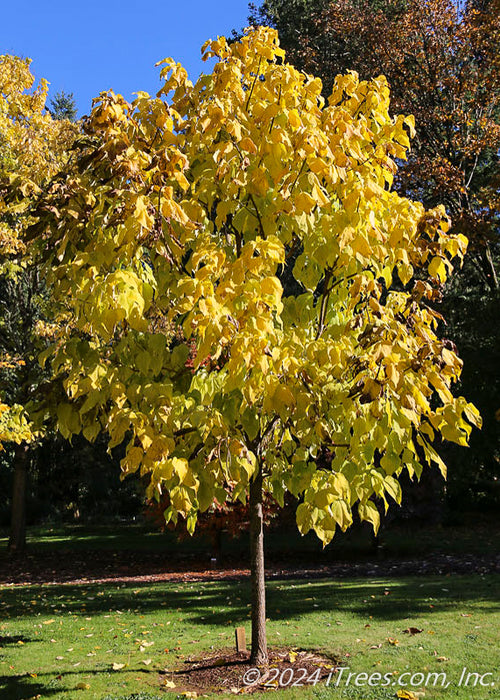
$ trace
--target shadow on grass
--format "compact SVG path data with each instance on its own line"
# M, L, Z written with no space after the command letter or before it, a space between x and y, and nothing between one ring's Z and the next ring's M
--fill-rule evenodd
M364 617L368 614L376 619L391 621L404 617L453 609L471 602L481 613L500 612L500 576L493 574L484 576L418 577L395 579L374 578L335 582L325 579L309 581L305 580L269 581L267 585L267 613L270 620L296 620L312 613L334 614L341 611ZM3 589L0 611L7 618L53 615L58 610L63 613L94 615L122 612L141 614L181 610L191 624L220 626L246 618L249 612L250 586L248 581L196 582L141 584L108 584L32 586L24 588ZM30 604L33 598L37 598L37 606Z
M69 525L49 527L30 527L28 533L28 553L36 556L72 552L84 554L95 552L118 552L131 551L178 557L210 555L214 547L208 535L196 532L193 538L179 540L175 532L167 531L162 533L145 525L125 523L117 523L112 525ZM499 522L494 518L483 518L476 514L471 522L442 526L425 525L421 523L385 522L378 542L389 556L427 556L434 553L456 554L473 553L486 555L498 553ZM294 524L282 524L279 528L271 527L266 533L266 556L274 559L282 557L295 561L319 557L323 562L374 557L374 544L370 527L366 524L357 523L345 533L338 533L333 544L323 550L320 542L312 532L302 537ZM241 556L241 551L248 551L248 534L242 533L235 539L225 530L221 535L223 553L228 556ZM9 534L5 528L0 528L0 559Z
M8 676L0 675L0 699L5 700L23 700L37 698L45 699L56 694L65 693L78 693L85 689L72 682L72 676L82 676L82 670L66 671L59 674L51 673L40 673L34 678L25 674L21 676ZM109 669L85 669L84 676L89 679L89 685L93 686L91 677L97 677L103 674L109 677ZM158 675L158 670L136 669L133 674L153 677ZM142 694L143 698L153 697L147 693L140 693L136 696L139 700ZM130 696L124 695L115 697L125 698ZM72 694L67 697L74 697Z
M56 685L53 680L53 675L50 681L42 679L33 679L25 675L21 676L6 676L0 675L0 697L6 700L23 700L36 697L44 698L48 698L53 695L71 690L68 686L58 681ZM42 674L47 676L50 674Z
M33 642L37 642L42 641L39 639L35 639L27 637L23 635L1 636L0 634L0 648L10 645L24 644Z

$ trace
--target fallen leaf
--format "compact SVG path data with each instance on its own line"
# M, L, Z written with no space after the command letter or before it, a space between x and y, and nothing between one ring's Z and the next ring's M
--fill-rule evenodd
M422 632L424 630L414 627L410 627L406 629L403 632L413 636Z
M141 660L140 663L142 663L146 665L149 665L151 663L152 659L143 659L145 660Z
M76 689L81 690L88 690L90 689L90 685L87 683L81 682L76 685Z
M164 681L163 686L169 688L175 688L176 686L174 682L169 680L165 680L167 681Z
M413 693L411 691L405 690L398 690L396 695L398 696L396 697L406 700L417 700L417 696Z
M397 646L399 645L399 640L395 638L387 638L387 642L388 641L390 645Z
M125 664L123 663L118 663L114 662L112 666L113 670L120 670L125 667Z
M289 653L289 657L290 663L295 663L297 657L297 653L293 651L290 651Z
M436 661L440 662L444 662L449 661L449 658L442 656L440 656L436 658Z

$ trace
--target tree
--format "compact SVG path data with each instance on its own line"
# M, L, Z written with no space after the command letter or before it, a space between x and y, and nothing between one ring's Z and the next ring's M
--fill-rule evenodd
M74 123L77 119L77 110L73 93L67 93L64 91L60 91L51 99L49 112L54 120L67 120Z
M127 442L122 472L149 475L149 495L169 494L166 522L182 517L193 532L198 514L230 496L250 504L252 595L252 662L267 663L262 508L264 493L282 504L287 491L301 498L296 520L302 534L313 529L325 544L351 524L353 508L377 530L380 516L372 498L401 500L398 476L404 470L419 475L425 462L445 466L432 445L435 435L463 445L480 418L475 408L463 398L454 398L450 389L462 366L451 344L435 335L440 316L428 305L467 246L464 236L448 234L448 221L442 206L430 211L390 190L398 160L406 157L414 118L389 115L389 90L385 78L361 82L355 73L337 77L327 106L321 95L322 82L287 65L273 29L256 28L229 46L224 37L204 45L204 58L218 57L211 75L202 75L193 87L181 65L166 58L161 74L165 84L155 98L141 92L131 105L114 92L102 93L86 123L79 154L42 203L31 235L46 240L47 262L54 293L68 319L53 347L43 357L62 380L68 398L57 407L59 428L67 436L81 432L90 440L103 429L109 432L111 446ZM289 258L297 258L292 272L300 292L285 297L280 279ZM316 460L326 445L333 456L326 467ZM194 363L184 338L195 346Z
M483 285L497 293L499 286L495 257L498 253L499 201L498 197L500 132L500 73L497 47L500 34L500 15L498 1L458 3L453 0L332 0L317 2L298 2L301 11L294 13L286 12L289 3L282 0L265 0L259 8L253 8L250 20L256 22L265 21L278 29L281 41L295 67L321 76L327 96L337 74L354 68L364 80L384 74L390 85L393 108L397 113L414 113L417 131L409 158L399 172L396 184L399 192L422 201L431 207L443 202L452 218L454 231L466 234L471 241L469 257L481 275Z
M25 542L25 504L26 482L30 459L30 447L33 438L29 404L34 400L43 379L37 359L37 355L54 326L47 307L47 296L43 279L40 275L34 245L27 245L25 238L26 227L32 222L31 209L46 183L56 174L66 160L69 148L77 129L67 121L55 121L46 113L45 104L49 85L43 79L33 90L34 78L30 70L30 61L11 56L0 56L0 387L2 398L10 408L4 412L10 427L3 438L17 443L14 453L14 476L11 535L9 544L11 551L23 551Z

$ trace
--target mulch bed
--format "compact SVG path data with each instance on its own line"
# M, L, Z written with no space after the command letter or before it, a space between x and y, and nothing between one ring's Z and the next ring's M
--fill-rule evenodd
M240 580L249 577L248 561L240 559L226 559L222 565L211 568L210 562L192 558L176 559L170 554L156 554L124 551L112 554L103 551L71 552L61 552L54 554L29 553L26 557L9 559L6 555L0 559L0 585L57 584L123 583L131 585L164 581L180 582L185 581ZM359 562L341 561L322 564L290 562L268 561L266 575L268 579L304 578L309 579L354 577L471 574L500 573L500 556L452 555L436 554L428 557L407 559L381 558Z
M322 683L335 683L336 660L308 651L289 648L269 650L269 667L256 667L250 661L250 656L248 652L237 653L230 650L185 661L183 667L172 670L165 670L160 676L160 685L166 689L174 689L178 692L196 695L212 692L221 693L245 694L273 690L286 687L305 687Z

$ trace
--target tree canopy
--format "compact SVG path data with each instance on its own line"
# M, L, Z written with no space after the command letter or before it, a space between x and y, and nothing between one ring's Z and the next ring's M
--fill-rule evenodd
M75 313L53 351L55 370L67 374L63 384L72 401L59 407L59 425L66 435L83 430L90 438L106 427L114 445L130 435L123 471L150 471L152 487L172 492L171 515L194 516L197 508L205 509L229 482L240 484L235 495L245 495L248 482L265 454L268 489L280 500L284 489L307 494L298 519L304 532L312 526L325 541L350 521L350 507L359 500L361 513L376 520L368 497L397 491L392 475L403 467L419 471L420 455L439 460L429 443L437 430L447 439L465 444L476 412L464 399L454 399L449 388L461 371L455 351L434 334L440 316L424 303L434 295L433 281L443 281L452 268L450 258L464 255L464 236L447 234L448 222L443 208L429 211L389 190L395 169L391 155L404 158L413 119L389 117L389 93L385 79L359 82L354 72L337 78L328 107L320 96L322 84L285 64L274 32L261 28L229 47L223 38L205 47L205 55L220 58L213 72L192 86L180 65L168 60L162 72L166 84L156 99L141 93L132 106L112 93L102 95L86 126L89 137L74 171L54 187L42 224L50 228L55 295ZM284 299L278 274L295 244L304 248L293 269L303 293ZM335 450L331 471L316 470L314 458L325 443ZM178 326L195 347L193 368L187 366L189 347L176 336ZM394 273L407 290L390 290ZM428 279L413 280L415 269L423 270ZM174 91L170 106L160 97Z

